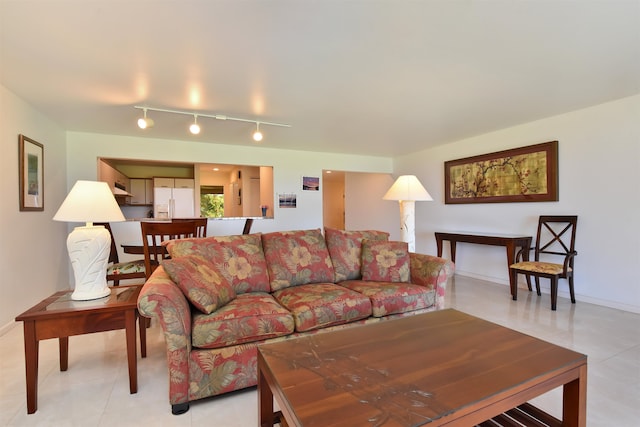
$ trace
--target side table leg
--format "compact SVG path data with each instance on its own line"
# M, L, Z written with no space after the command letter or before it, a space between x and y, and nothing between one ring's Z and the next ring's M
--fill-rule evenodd
M24 321L24 328L25 361L26 379L27 409L28 414L34 414L37 410L37 396L39 343L36 338L34 321Z
M130 393L133 394L137 393L137 359L136 336L136 321L137 313L135 308L127 311L126 310L125 317L126 343L129 374L130 389Z
M138 320L138 324L140 337L141 355L142 358L146 358L147 354L146 339L146 331L148 322L148 318L138 315L137 316Z
M59 355L60 371L67 371L68 367L68 345L69 337L59 337Z

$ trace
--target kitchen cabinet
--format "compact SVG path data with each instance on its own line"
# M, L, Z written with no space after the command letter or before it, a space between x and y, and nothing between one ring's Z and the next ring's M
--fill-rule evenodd
M130 187L129 192L134 195L130 199L129 204L134 205L153 205L153 179L144 179L130 178Z
M154 218L189 218L194 217L195 207L195 181L192 179L178 178L154 178Z

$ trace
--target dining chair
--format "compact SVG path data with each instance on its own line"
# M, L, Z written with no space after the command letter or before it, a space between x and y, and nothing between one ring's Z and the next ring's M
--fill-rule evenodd
M251 229L254 219L252 218L247 218L244 225L242 234L245 235L250 234Z
M142 238L143 242L146 277L148 279L161 262L169 257L168 253L162 243L164 241L185 238L197 237L197 229L195 220L186 220L178 222L165 222L143 221L141 223Z
M108 230L111 236L111 245L106 274L107 281L113 281L113 286L119 286L120 279L121 280L146 278L145 261L144 259L137 259L120 263L116 243L109 223L94 223L94 225L102 225Z
M196 225L197 233L197 237L207 237L207 232L208 218L173 218L171 222L177 222L194 221Z
M522 249L536 251L534 261L520 261L510 266L511 281L516 283L518 273L526 275L529 289L531 291L530 275L535 278L537 296L541 296L540 283L540 277L549 278L551 283L551 309L555 311L557 303L558 282L559 278L568 280L571 302L575 304L574 278L574 259L577 254L575 247L577 220L577 216L540 216L538 226L535 247ZM522 259L522 250L521 250L517 258ZM561 261L560 263L548 262L552 260Z

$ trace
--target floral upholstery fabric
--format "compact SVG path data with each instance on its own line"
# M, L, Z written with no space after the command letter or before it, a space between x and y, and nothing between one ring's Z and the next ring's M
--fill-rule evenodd
M217 271L216 265L200 256L194 255L184 256L165 260L162 265L167 273L194 306L205 314L209 314L218 308L223 306L236 297L236 292L223 275Z
M545 262L526 261L509 266L519 270L523 270L530 271L536 273L548 274L553 275L559 275L564 272L562 264L558 264ZM568 266L568 272L573 270Z
M325 240L319 229L307 230L268 233L262 235L262 242L269 273L271 289L275 291L288 287L313 283L334 282L334 271L330 256L326 246Z
M362 280L393 282L410 282L410 261L408 249L408 244L405 242L397 242L377 241L363 240L362 245Z
M335 281L340 282L344 280L357 280L361 278L361 244L363 239L373 240L388 241L389 233L374 230L352 231L341 230L325 227L325 237L327 246L335 271Z
M107 275L129 274L136 273L145 273L145 263L144 259L141 259L132 261L116 263L112 264L107 267Z
M176 258L187 255L198 255L203 257L218 266L218 270L225 276L238 295L247 292L270 292L267 268L264 256L260 234L250 234L248 235L221 236L184 239L163 242L172 258Z
M295 323L295 329L299 332L306 331L349 322L368 317L371 313L371 304L369 299L363 295L332 283L316 283L282 289L273 293L273 295L279 303L292 313Z
M372 313L374 317L382 317L392 314L403 313L422 309L433 306L436 300L436 295L435 291L421 286L408 283L399 283L372 281L363 281L355 280L339 282L339 285L360 293L366 296L370 299L372 307Z
M275 301L273 297L266 293L246 293L240 295L233 301L209 315L194 312L193 317L192 343L194 347L203 348L216 348L262 340L292 333L294 329L294 321L292 315Z

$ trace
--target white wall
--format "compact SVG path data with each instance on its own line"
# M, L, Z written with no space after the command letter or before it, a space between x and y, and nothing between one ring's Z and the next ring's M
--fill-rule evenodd
M322 193L314 191L302 191L302 176L313 176L320 177L323 169L345 170L361 172L391 173L392 162L391 158L272 149L268 149L268 141L261 146L243 146L131 137L73 132L68 132L67 143L68 182L72 183L79 179L96 179L97 173L96 160L99 157L140 159L187 162L223 163L233 164L273 166L274 200L265 204L275 206L274 219L262 219L255 221L252 228L253 232L315 228L322 227ZM244 220L209 220L208 234L213 235L238 234L242 231ZM130 239L140 232L133 224L114 224L113 228L115 240ZM297 209L279 209L277 201L279 193L297 193Z
M51 221L66 194L65 134L63 130L4 87L0 85L0 143L3 153L0 157L0 191L3 198L0 208L0 333L13 323L13 319L19 314L56 291L69 287L68 267L69 263L66 248L67 224ZM44 145L44 211L30 212L19 212L18 149L18 134L23 134Z
M638 283L637 267L640 263L640 224L638 220L640 207L640 95L612 102L444 145L395 159L395 174L415 173L433 197L434 202L416 202L417 252L436 253L434 231L471 231L535 234L539 214L575 214L579 215L576 241L578 256L575 261L576 299L640 313L640 287ZM544 142L559 140L559 202L444 205L444 161ZM457 246L457 274L472 276L507 284L508 278L504 248L464 244ZM567 281L560 280L560 295L568 295ZM444 252L448 257L448 242ZM548 281L543 281L544 286L548 287Z

